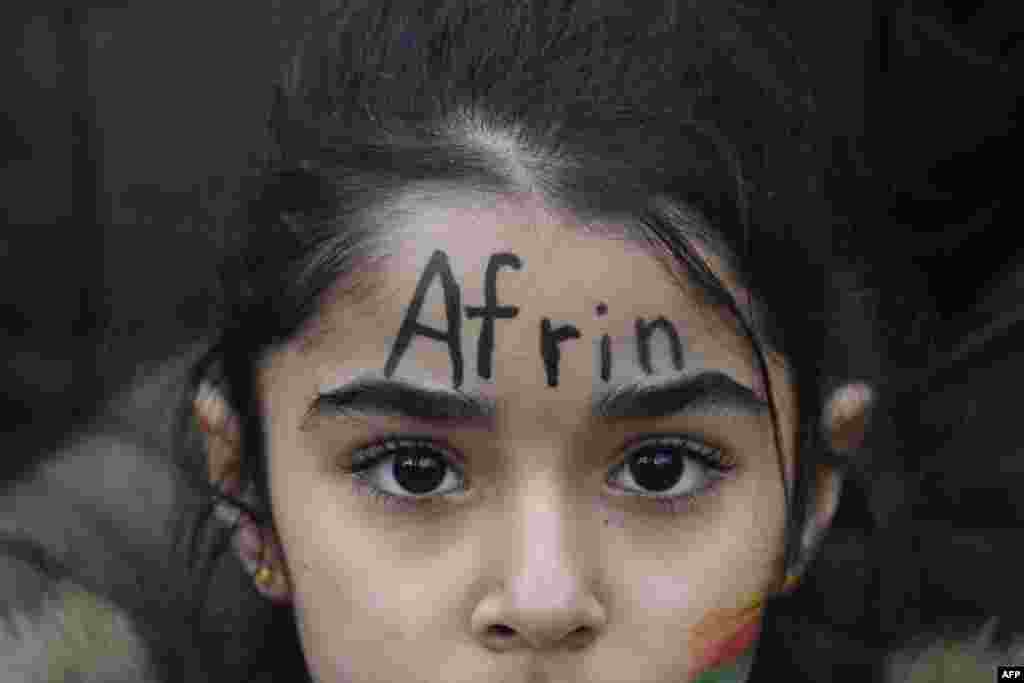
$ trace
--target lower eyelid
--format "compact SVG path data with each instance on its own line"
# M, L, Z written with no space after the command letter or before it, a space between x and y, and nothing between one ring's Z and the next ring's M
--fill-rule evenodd
M364 477L352 476L352 484L357 494L369 498L372 502L381 504L389 508L406 511L420 509L425 504L436 502L433 498L415 498L398 496L382 491L368 482Z

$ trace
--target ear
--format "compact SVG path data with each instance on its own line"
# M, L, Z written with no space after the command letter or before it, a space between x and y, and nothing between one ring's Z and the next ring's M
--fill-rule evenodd
M856 382L844 384L835 389L826 399L822 416L822 426L826 440L831 450L837 455L846 456L854 454L864 443L871 410L875 399L874 391L866 383Z
M239 421L220 391L207 382L202 382L194 400L194 411L206 445L209 482L226 494L244 498L239 479L241 460L241 445ZM250 515L224 503L219 503L215 509L216 516L229 525L237 524L233 546L242 564L253 579L258 591L272 601L281 603L291 601L291 586L283 552L274 530L259 525Z
M871 410L875 399L874 391L866 383L856 382L841 385L826 399L822 416L823 428L827 445L835 455L848 458L854 457L864 444ZM827 529L831 522L837 509L842 487L842 473L835 467L823 464L818 467L815 505L810 518L809 532L814 528L821 530Z
M871 409L874 401L874 391L865 383L847 383L838 387L827 397L822 415L822 426L826 442L833 454L852 458L864 443ZM815 497L812 502L801 543L802 552L798 566L791 574L799 575L810 562L832 522L840 501L844 474L837 468L827 464L820 464L816 471Z

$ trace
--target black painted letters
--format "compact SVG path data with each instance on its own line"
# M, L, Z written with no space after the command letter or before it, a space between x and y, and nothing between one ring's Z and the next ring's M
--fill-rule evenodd
M447 343L453 368L453 385L457 388L461 386L463 375L463 362L461 342L461 317L460 292L451 270L446 253L436 249L422 274L385 366L384 374L387 378L393 374L401 357L407 349L415 333L429 338ZM447 325L447 332L442 332L433 328L420 324L418 320L428 288L435 275L440 275L445 301Z
M653 370L651 366L650 351L650 339L654 331L659 328L665 332L668 337L671 346L672 360L676 371L682 370L683 364L681 340L672 323L662 316L649 323L646 323L643 318L637 318L635 325L639 364L646 374L652 374Z
M463 360L461 340L462 324L461 294L445 251L435 250L423 271L385 365L384 375L391 377L416 334L447 344L452 365L452 380L454 387L459 388L463 381ZM492 379L495 338L495 320L516 318L521 310L516 306L498 304L496 283L498 271L503 267L522 270L522 260L514 253L500 252L490 255L485 274L483 306L465 306L466 319L482 318L483 322L478 343L477 373L481 379ZM657 329L663 332L670 346L672 363L676 371L683 370L683 352L681 340L673 324L662 315L650 322L638 317L634 325L639 365L646 374L654 374L651 359L651 339ZM562 341L581 338L580 330L571 323L553 327L550 318L542 317L540 333L540 350L548 387L558 387ZM447 329L443 331L420 323L419 318L428 290L435 278L439 278L444 297ZM598 348L601 379L606 382L610 379L612 368L611 337L602 333ZM608 305L602 301L595 307L598 318L607 315Z
M499 318L504 319L515 318L520 310L515 306L498 306L496 294L496 278L499 267L510 266L517 270L522 269L522 261L517 255L510 253L497 253L490 256L485 276L485 304L481 307L466 306L466 318L483 317L483 325L478 344L478 375L484 379L490 379L492 375L492 367L494 344L494 321Z
M602 380L606 382L609 380L611 371L611 357L610 338L608 334L604 334L601 338L600 343L600 373ZM608 307L604 302L600 302L596 308L596 312L599 317L607 314Z
M550 318L543 317L541 323L541 353L545 368L548 386L555 388L558 384L558 375L560 356L559 344L566 339L578 339L580 335L579 331L574 325L564 325L552 330Z

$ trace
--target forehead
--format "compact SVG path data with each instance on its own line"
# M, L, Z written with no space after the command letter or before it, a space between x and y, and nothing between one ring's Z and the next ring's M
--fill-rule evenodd
M458 198L447 201L410 201L382 218L386 238L379 243L379 256L354 276L365 281L367 295L355 298L339 293L326 299L322 312L301 343L308 361L318 365L321 383L337 382L365 370L382 370L393 349L404 319L413 314L415 324L441 332L450 330L451 292L437 272L431 277L424 271L440 251L453 278L466 385L511 383L528 376L537 382L517 389L538 388L545 384L541 330L546 319L552 331L571 325L580 335L558 344L561 387L577 384L589 392L600 366L601 338L607 335L612 378L629 378L643 372L636 338L639 321L649 323L662 317L671 323L685 348L687 364L726 370L739 381L754 385L749 345L728 325L699 302L695 287L675 277L647 245L626 239L626 226L582 224L530 201ZM452 384L452 360L446 343L415 333L395 368L395 374L434 384ZM515 314L493 320L493 382L483 382L476 370L482 350L480 338L488 321L468 314L468 308L485 306L490 286L497 306L514 307ZM671 370L671 342L665 333L650 334L653 370ZM698 242L695 246L729 284L731 279L710 250ZM425 285L423 300L415 305L414 292ZM496 273L488 279L489 264L502 262L491 269Z

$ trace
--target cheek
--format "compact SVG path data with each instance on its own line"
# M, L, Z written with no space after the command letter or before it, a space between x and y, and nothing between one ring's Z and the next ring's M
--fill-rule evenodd
M642 584L643 588L641 599L652 608L656 606L661 610L668 610L672 612L680 612L692 607L693 593L688 582L681 577L669 575L650 575Z
M408 648L410 639L397 616L408 611L408 603L395 586L400 584L386 566L363 562L355 565L349 560L351 554L307 546L308 555L298 557L299 571L293 578L295 614L304 654L315 680L346 683L372 681L382 662L387 661L396 647Z
M762 603L758 602L748 608L735 610L716 610L706 615L692 631L691 640L692 662L689 679L694 683L709 683L741 681L746 680L753 663L753 657L760 634L763 615Z

